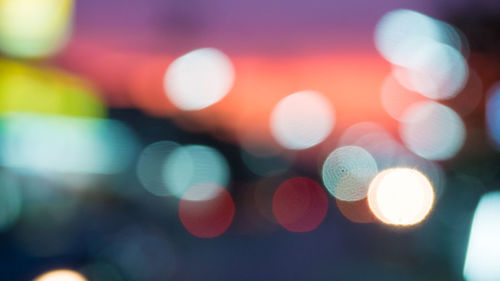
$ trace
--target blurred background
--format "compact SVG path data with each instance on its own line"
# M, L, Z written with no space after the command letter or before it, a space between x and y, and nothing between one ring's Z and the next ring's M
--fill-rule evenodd
M341 0L241 1L218 0L0 0L0 280L73 281L237 280L385 280L437 280L500 281L500 54L500 2L493 0L394 0L382 1Z

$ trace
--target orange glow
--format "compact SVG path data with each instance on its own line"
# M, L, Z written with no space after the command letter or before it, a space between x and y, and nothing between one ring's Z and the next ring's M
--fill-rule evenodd
M152 115L172 118L188 129L206 132L221 136L226 140L237 141L251 135L251 142L277 144L270 133L269 122L270 114L277 103L283 98L298 91L309 90L321 92L335 106L337 119L333 136L336 131L344 129L350 125L367 119L382 125L394 127L394 123L381 106L379 93L385 77L390 73L390 65L377 55L359 52L346 53L342 52L313 56L289 57L278 58L274 57L236 56L229 54L235 70L235 80L232 90L219 102L202 110L183 112L173 106L162 89L162 80L168 67L176 56L170 55L156 55L145 57L135 53L119 53L108 58L101 53L110 54L111 50L100 50L97 46L71 48L71 52L63 57L78 69L83 70L83 74L96 79L104 89L118 89L123 86L128 96L118 96L115 90L108 99L112 106L135 106ZM96 64L78 60L78 53L103 59Z

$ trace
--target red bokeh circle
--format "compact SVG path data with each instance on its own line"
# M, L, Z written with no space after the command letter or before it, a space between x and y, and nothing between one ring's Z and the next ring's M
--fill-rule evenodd
M297 232L305 232L315 230L326 216L328 206L328 202L326 194L320 185L313 180L306 178L298 177L287 180L280 185L274 195L273 200L273 212L278 222L285 228L290 231Z
M181 199L179 205L179 214L180 220L188 232L197 237L204 238L212 238L220 235L225 232L230 225L233 219L235 211L235 207L231 196L224 188L214 185L206 186L208 185L197 185L190 188ZM214 195L206 200L189 200L190 196L186 194L192 194L202 188L214 188L210 192ZM205 192L207 191L199 190L201 192Z

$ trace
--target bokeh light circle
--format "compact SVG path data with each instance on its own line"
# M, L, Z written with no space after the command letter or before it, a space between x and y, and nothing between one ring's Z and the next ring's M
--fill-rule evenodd
M456 155L463 145L465 140L466 134L465 127L462 120L453 110L448 107L438 103L430 101L425 101L412 106L403 114L402 121L400 125L400 134L403 141L410 150L422 157L431 160L444 160L449 159Z
M199 184L188 189L179 204L179 216L182 223L188 232L197 237L204 238L212 238L220 235L225 232L233 220L235 209L233 201L229 193L223 188L213 184ZM194 196L198 196L198 194L207 192L208 189L210 194L216 194L207 200L200 200L194 201L190 199Z
M369 152L362 148L357 146L345 146L336 149L327 156L322 168L322 175L323 183L331 194L338 199L345 201L357 201L366 197L368 187L371 180L378 172L376 161Z
M398 80L391 74L389 74L384 81L381 90L381 102L384 109L390 116L396 120L400 121L405 110L415 103L420 102L427 99L418 93L410 90L400 84Z
M173 150L165 162L163 168L163 178L171 195L179 197L184 196L184 199L195 200L205 200L212 196L209 191L201 192L197 195L191 192L189 198L184 195L185 191L193 186L205 183L226 187L230 177L229 166L223 155L216 150L210 147L201 145L186 145Z
M139 181L146 190L157 196L164 196L171 195L171 191L169 190L168 186L163 177L163 169L165 162L173 151L174 151L181 146L175 142L167 141L160 141L147 146L142 152L139 157L136 170Z
M467 82L469 73L468 66L465 59L459 51L448 45L438 42L427 42L416 51L402 66L402 68L396 68L394 74L398 81L406 87L427 97L433 99L449 99L454 97L463 89Z
M370 208L375 216L384 223L394 225L412 225L421 222L427 215L433 206L434 198L434 194L433 187L427 177L418 170L407 168L392 168L380 172L373 180L370 185L368 193L368 201Z
M274 137L283 147L295 150L306 149L314 146L320 143L326 139L333 129L335 121L335 113L333 107L328 99L318 92L312 91L302 91L290 95L284 98L277 104L273 110L270 121L271 131Z
M273 212L278 222L286 229L293 232L305 232L315 230L326 216L328 205L327 196L319 184L313 180L306 178L301 177L290 179L282 183L276 191L273 197Z
M230 59L223 53L217 49L209 48L202 48L190 52L178 58L170 64L166 72L164 79L164 85L167 95L174 105L183 110L199 110L212 105L222 99L231 89L234 83L234 69Z
M35 281L87 281L87 279L79 273L71 270L60 269L62 270L56 270L45 273L33 280Z
M380 19L375 28L375 32L374 36L376 48L385 59L394 64L403 65L423 46L430 42L440 42L451 46L458 50L462 50L462 44L459 34L449 25L418 12L406 9L397 9L387 13Z

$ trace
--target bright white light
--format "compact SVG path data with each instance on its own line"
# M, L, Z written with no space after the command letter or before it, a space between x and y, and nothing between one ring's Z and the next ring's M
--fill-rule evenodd
M210 48L204 48L192 51L178 58L170 64L166 72L164 79L164 85L167 95L175 106L183 110L199 110L205 108L214 104L221 100L232 88L234 81L234 71L233 66L229 58L225 54L218 50Z
M33 280L36 281L87 281L87 279L80 274L74 271L70 270L56 270L44 274Z
M443 105L431 101L427 101L416 104L408 109L403 115L400 130L400 134L403 141L408 148L418 155L430 160L445 160L453 157L462 147L465 140L465 127L460 117L451 109Z
M313 91L301 91L288 96L282 99L275 107L272 113L270 123L272 133L274 137L283 147L294 150L307 149L320 143L327 138L333 129L335 121L335 115L334 110L330 102L320 93Z
M431 41L420 46L404 63L400 64L403 68L396 68L394 74L398 81L406 87L427 97L433 99L449 99L455 97L463 88L467 82L469 73L467 64L464 57L455 49L445 44Z
M473 219L465 261L463 274L465 279L469 281L495 281L500 280L500 193L499 191L486 194L482 197L476 210Z
M434 194L432 185L427 178L420 172L416 170L407 168L395 168L382 171L374 178L370 185L368 192L368 200L370 208L376 217L386 224L399 225L410 225L418 223L424 219L431 209L434 201Z
M73 8L73 0L4 0L0 2L0 48L9 55L23 57L35 57L51 55L58 51L68 40L71 27L71 20Z
M405 9L398 9L385 14L378 23L375 30L375 44L379 52L390 62L394 64L402 65L418 51L423 46L428 42L434 41L449 44L459 50L461 49L461 41L457 39L459 36L453 28L439 21L418 12Z
M360 200L366 197L368 187L370 182L377 172L377 165L373 157L367 151L360 147L354 146L345 146L337 149L328 155L322 167L322 178L326 187L331 194L338 199L345 201L355 201Z

